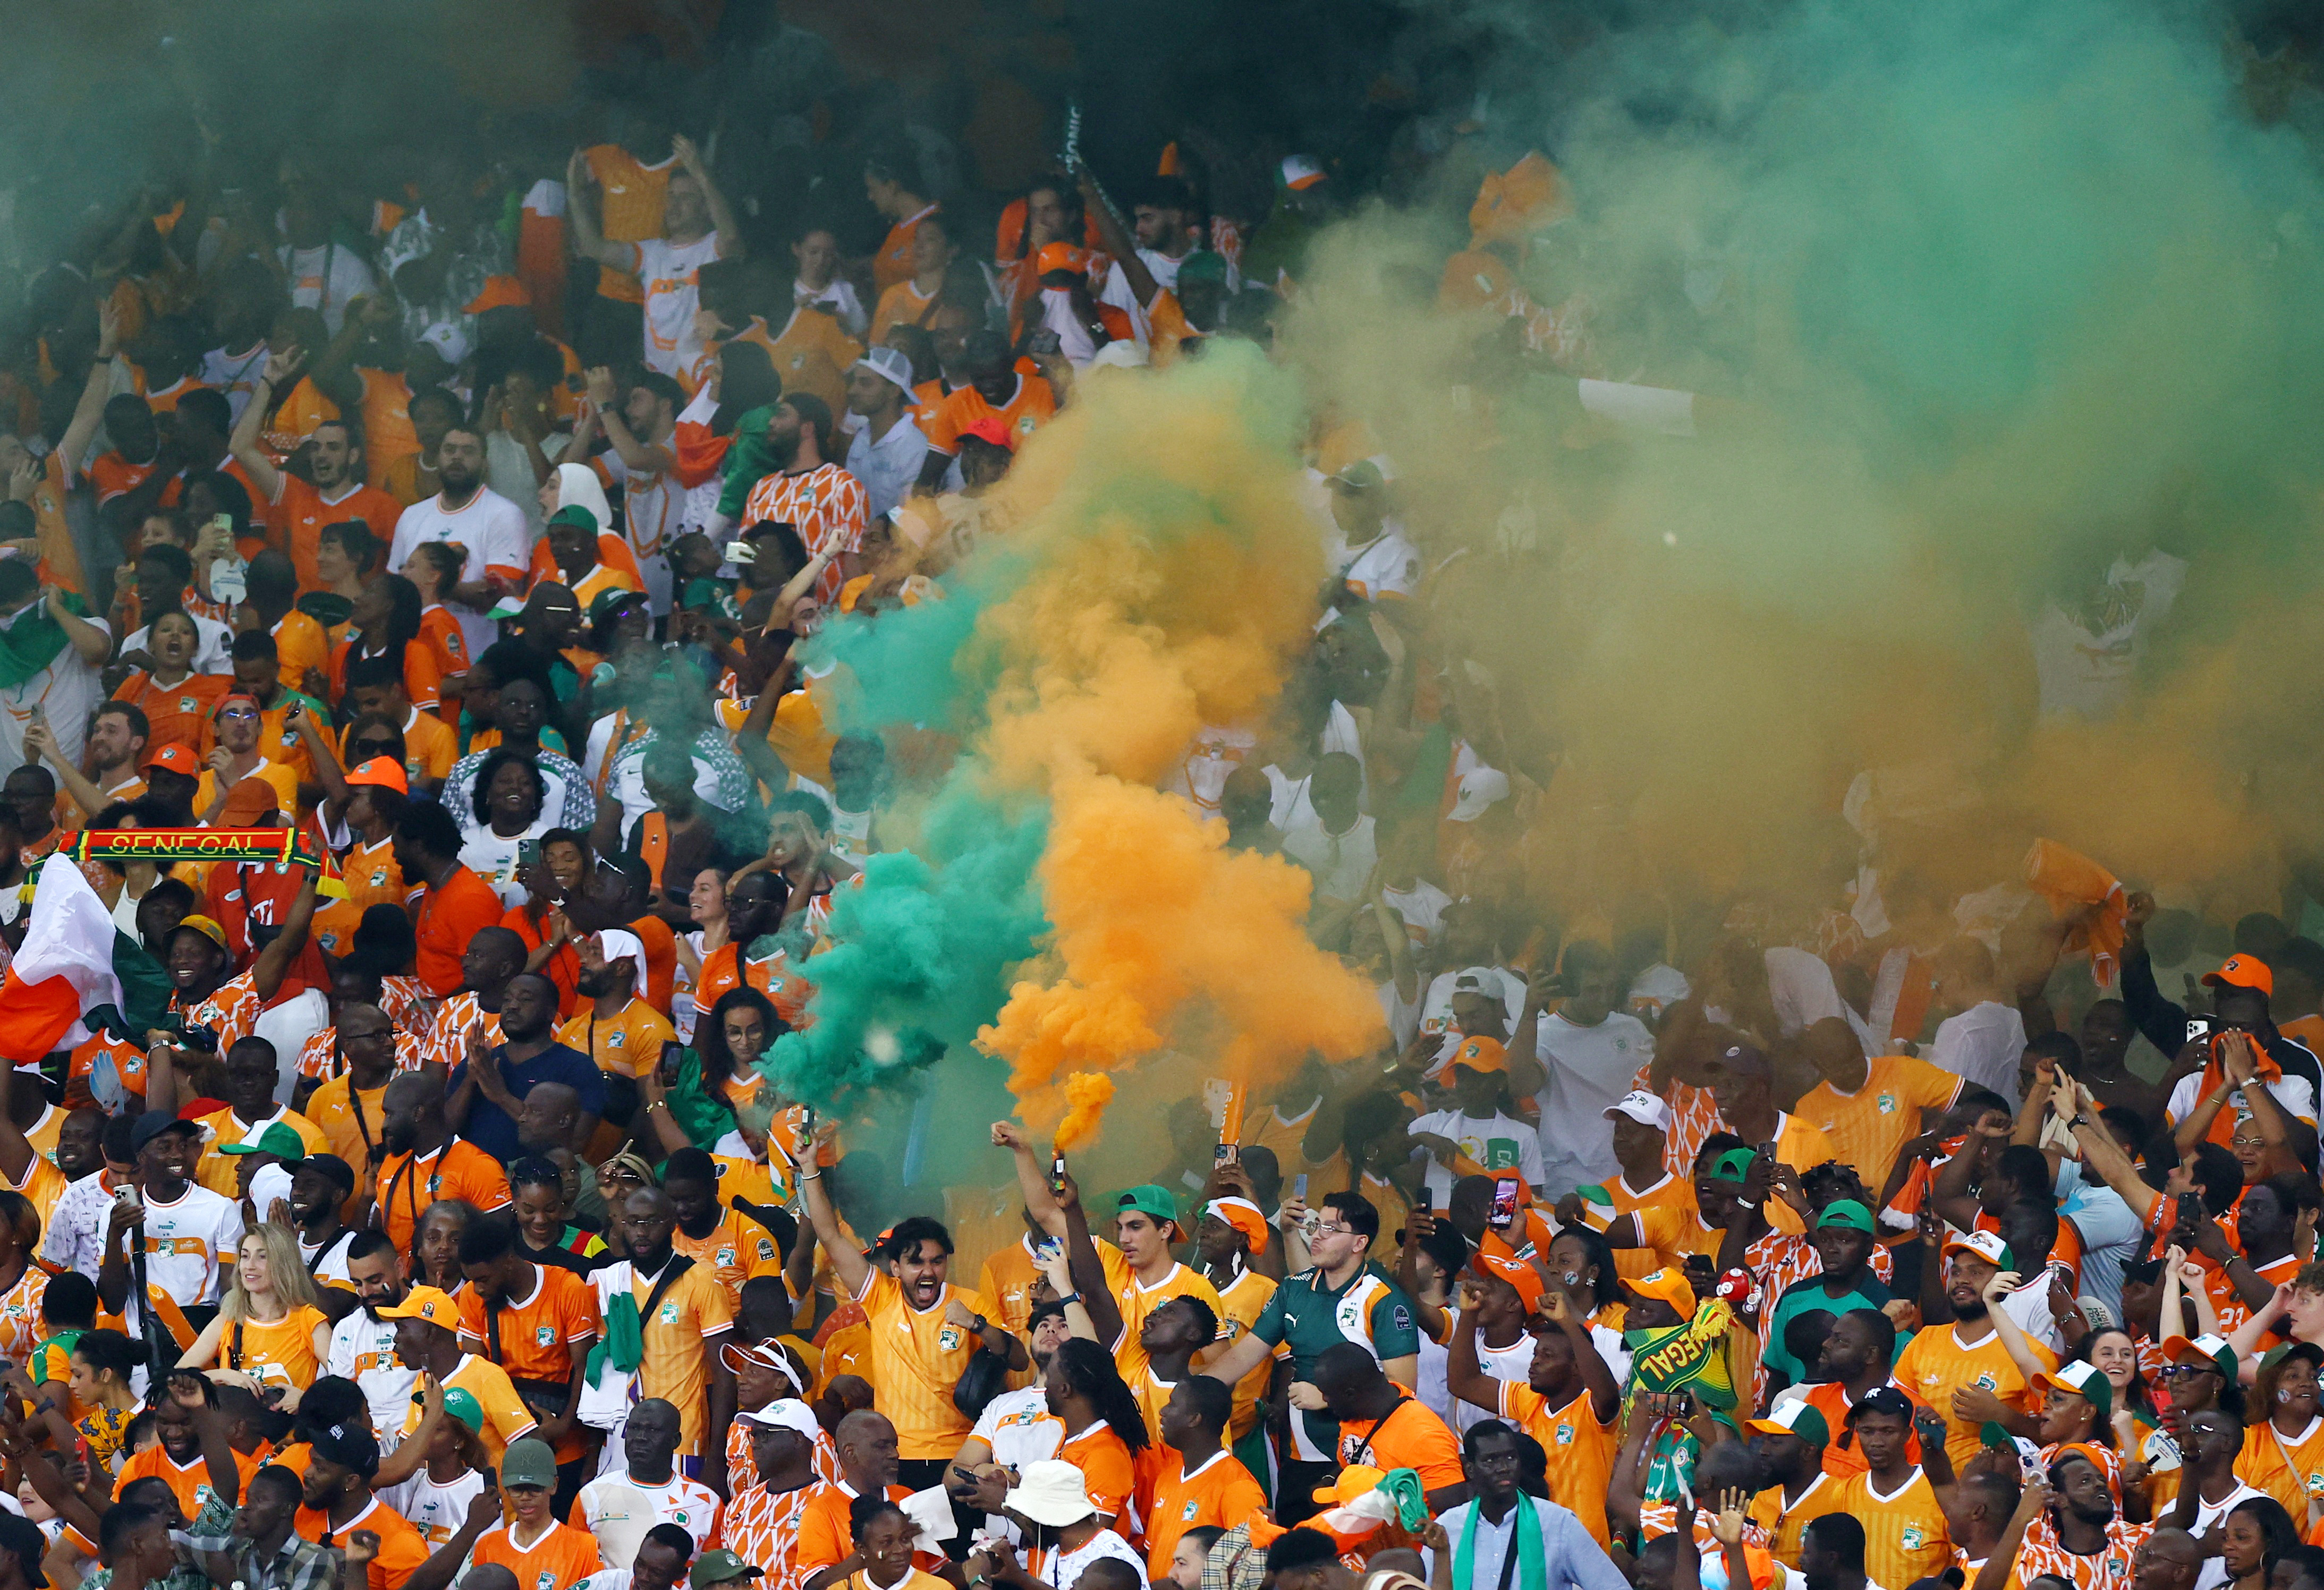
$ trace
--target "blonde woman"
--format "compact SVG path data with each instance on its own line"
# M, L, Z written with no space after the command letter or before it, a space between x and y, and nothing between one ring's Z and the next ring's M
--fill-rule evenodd
M178 1363L180 1367L206 1370L213 1380L240 1383L264 1398L276 1387L281 1393L275 1405L284 1411L295 1411L300 1392L317 1378L328 1350L332 1324L320 1309L313 1282L300 1257L294 1235L286 1227L268 1222L244 1233L218 1314Z

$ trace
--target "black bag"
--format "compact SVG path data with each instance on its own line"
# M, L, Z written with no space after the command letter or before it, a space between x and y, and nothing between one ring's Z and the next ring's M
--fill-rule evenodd
M992 1352L989 1347L979 1347L972 1356L954 1390L953 1400L955 1408L973 1422L980 1418L987 1404L1007 1389L1009 1369L1006 1358Z

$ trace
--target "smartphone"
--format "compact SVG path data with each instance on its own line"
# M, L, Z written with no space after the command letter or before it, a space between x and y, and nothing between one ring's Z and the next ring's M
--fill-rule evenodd
M538 869L541 859L541 844L538 839L526 838L520 841L516 857L517 867L521 869L530 870Z
M1419 1190L1414 1208L1424 1214L1433 1212L1433 1194L1431 1190L1424 1185Z
M2177 1223L2191 1229L2202 1220L2204 1212L2198 1196L2192 1193L2179 1194L2177 1211Z
M1214 1166L1225 1166L1239 1163L1239 1146L1233 1144L1222 1142L1216 1145L1214 1151Z
M1062 1196L1065 1190L1066 1165L1064 1154L1060 1152L1053 1155L1050 1177L1050 1189L1053 1196Z
M1520 1181L1517 1177L1496 1178L1493 1199L1489 1218L1489 1226L1497 1230L1507 1230L1514 1225L1518 1215Z
M1060 352L1061 345L1059 335L1053 328L1044 327L1034 332L1028 342L1028 354L1038 355L1055 355Z
M1293 1182L1293 1197L1303 1203L1306 1199L1308 1176L1303 1172L1296 1176Z
M2212 1016L2195 1013L2186 1018L2185 1036L2184 1043L2204 1042L2216 1035L2216 1024Z
M229 513L213 514L208 522L208 529L231 535L234 528L234 519Z

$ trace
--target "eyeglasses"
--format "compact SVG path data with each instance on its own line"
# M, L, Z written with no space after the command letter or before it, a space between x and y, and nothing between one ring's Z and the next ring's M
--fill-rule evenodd
M1327 1224L1318 1222L1311 1229L1311 1236L1320 1236L1355 1234L1353 1227L1337 1222Z

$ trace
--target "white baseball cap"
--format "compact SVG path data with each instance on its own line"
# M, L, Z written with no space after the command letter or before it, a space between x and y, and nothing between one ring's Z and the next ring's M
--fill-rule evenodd
M458 325L451 321L439 321L431 325L420 334L418 340L430 345L448 365L458 366L472 349L469 339Z
M766 1427L789 1429L812 1442L823 1432L808 1405L801 1400L789 1398L778 1400L754 1411L742 1413L739 1417L742 1421Z
M912 367L909 358L899 350L883 345L873 345L856 363L857 367L866 368L898 386L908 398L913 395Z
M1507 1000L1507 981L1501 971L1492 967L1471 967L1455 974L1452 994L1477 994Z
M1462 823L1474 822L1494 804L1508 797L1512 787L1506 774L1492 767L1478 767L1460 777L1454 804L1445 814L1445 821Z
M1669 1109L1665 1100L1654 1093L1641 1089L1631 1091L1602 1112L1603 1118L1611 1119L1619 1114L1643 1126L1667 1132L1670 1122Z

